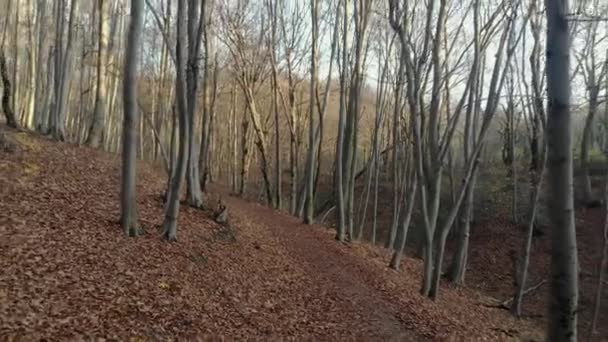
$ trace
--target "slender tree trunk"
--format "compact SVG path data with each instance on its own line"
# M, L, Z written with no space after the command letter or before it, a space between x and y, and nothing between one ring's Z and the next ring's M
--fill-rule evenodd
M350 0L344 0L343 5L343 24L342 57L340 81L340 101L338 131L338 140L336 146L336 172L337 210L337 216L336 239L340 241L344 241L346 230L346 222L347 220L345 211L346 207L344 189L345 172L344 168L346 137L346 85L347 76L346 74L348 70L347 65L348 59L347 55L348 51L348 41L347 36L349 19L348 9Z
M481 54L479 22L480 18L480 1L476 0L473 5L474 15L474 55L473 70L471 74L472 79L471 90L468 96L468 106L466 111L463 144L463 159L465 165L471 162L471 145L475 143L477 133L476 124L479 114L480 98L482 93L480 64ZM476 178L475 174L471 181L471 185L466 194L465 205L460 214L461 221L459 227L459 232L457 240L457 248L448 272L448 279L458 285L464 285L468 258L468 252L471 224L474 207L474 191L476 183ZM454 194L452 206L456 205L456 194Z
M20 4L20 0L15 0L15 24L13 32L13 48L14 52L12 81L13 87L12 107L15 113L16 117L21 113L19 109L20 105L20 84L18 76L20 56L19 55L19 35L20 13L21 6Z
M585 206L590 206L595 205L593 195L591 181L589 166L589 150L592 144L593 138L593 126L596 113L598 109L598 100L599 86L593 85L591 90L590 99L588 107L588 113L586 118L581 142L580 153L581 180L582 200Z
M47 4L45 0L37 0L37 32L36 36L38 41L36 59L35 63L37 64L36 73L36 83L37 85L34 92L34 128L39 131L41 126L43 114L42 113L48 109L42 105L45 94L43 84L45 74L43 64L44 59L47 55L46 52L48 45L46 44L47 28L46 12ZM51 58L46 61L47 67L47 71L52 68L49 66L52 65ZM45 86L47 87L46 92L49 91L50 84L46 82Z
M400 209L399 198L399 164L398 160L401 143L400 132L401 106L401 102L405 68L405 62L402 57L399 62L399 63L395 93L395 103L393 115L393 128L392 132L393 140L392 163L393 200L393 215L391 227L388 238L385 245L386 248L393 248L395 238L398 225Z
M55 107L52 120L53 124L51 127L53 136L56 140L64 141L66 138L65 130L66 106L67 96L69 91L68 87L71 71L71 58L72 46L75 23L74 23L79 1L77 0L71 0L68 24L68 30L65 49L60 52L61 57L58 71L55 75L56 79ZM57 49L63 49L62 38L58 40ZM62 16L62 10L58 10L58 15ZM62 31L58 34L62 35Z
M2 79L3 86L2 105L2 109L4 113L6 120L8 126L15 128L19 127L18 126L13 109L11 100L12 96L12 91L10 79L9 79L7 70L6 59L3 48L0 52L0 75Z
M318 4L317 0L310 0L310 4L312 25L312 42L311 65L310 91L309 98L309 141L306 170L306 192L304 222L306 224L314 224L314 176L315 144L315 127L314 122L315 98L317 83L317 51L318 29Z
M163 229L163 238L169 241L177 241L177 220L179 212L179 204L180 192L186 173L188 158L190 134L186 94L187 93L186 68L187 49L186 42L186 0L178 0L177 21L176 65L176 88L175 92L176 96L177 112L179 116L179 125L180 135L178 156L174 174L172 178L165 213L165 217L162 225Z
M54 73L55 69L53 66L55 62L55 50L52 48L50 48L48 54L48 60L49 62L47 68L46 81L47 87L46 92L43 99L40 117L40 124L38 128L38 131L43 134L48 134L49 130L49 125L54 105L51 100L54 98L54 87L52 87L53 81L55 77Z
M410 185L408 190L408 195L406 201L406 207L404 213L404 217L401 228L401 239L399 239L399 246L394 249L391 260L388 266L393 269L398 270L400 266L400 262L406 245L407 237L411 218L415 204L417 188L417 179L414 171L413 170L409 180Z
M122 227L126 234L130 236L135 236L139 234L139 229L137 221L136 190L136 150L138 118L137 93L137 73L138 49L142 34L143 26L143 0L131 0L131 21L129 26L128 39L125 55L125 60L123 85L124 111L123 134L121 204L121 221Z
M275 152L275 184L274 205L275 209L281 209L282 205L282 165L280 143L280 127L278 102L279 98L279 89L280 85L278 80L277 59L276 51L277 39L278 0L272 0L267 4L271 22L271 35L269 45L272 70L272 92L273 96L272 103L272 107L274 119L275 131Z
M28 58L27 103L25 110L24 108L25 116L25 126L30 129L34 128L35 112L35 95L37 90L38 72L39 64L36 63L38 53L36 37L37 27L39 23L39 14L34 5L34 0L27 0L28 18L28 29L29 51Z
M108 60L109 26L109 18L110 0L97 0L98 24L98 44L97 69L97 79L95 100L93 114L93 119L89 130L89 134L85 143L90 146L95 148L99 147L102 142L102 137L106 112L107 82L107 78L106 71Z
M232 99L231 112L232 124L231 122L232 130L231 144L232 148L232 190L235 194L237 192L238 172L238 145L237 141L238 133L238 128L236 115L237 105L237 100L236 87L233 83L231 94Z
M578 267L572 183L573 178L572 153L572 134L570 104L571 85L568 72L570 64L570 52L571 46L567 13L569 6L569 0L545 0L547 20L547 59L546 64L548 95L547 141L548 147L547 161L549 185L549 212L553 224L551 258L551 297L550 301L548 341L577 341L578 281Z
M447 275L449 280L456 284L461 286L465 284L465 280L468 257L468 252L472 215L474 207L474 189L477 177L476 176L471 179L471 186L467 191L464 207L462 208L460 228L457 239L457 248L452 260L452 262Z
M260 163L267 203L272 205L272 195L271 184L269 176L269 171L268 151L266 143L266 134L262 128L259 112L258 112L254 95L250 86L244 84L243 90L245 94L246 102L256 138L255 143L260 154Z
M600 314L602 291L606 268L608 264L608 210L606 210L606 214L604 220L603 234L601 259L599 265L598 272L593 309L593 313L588 340L591 341L592 337L597 331L598 320ZM604 191L604 203L608 204L608 181ZM608 115L608 108L606 112Z
M541 166L540 175L534 187L534 199L532 204L531 215L529 219L527 234L523 252L523 259L519 270L514 270L520 275L519 279L516 278L518 286L512 303L511 310L512 314L517 317L521 317L521 311L522 301L528 277L528 270L533 238L533 234L536 218L542 185L546 167L546 151L544 152L545 158Z
M238 196L244 196L248 179L249 163L250 159L249 152L249 121L247 113L248 108L245 105L241 126L242 126L241 139L241 152L240 175L238 191Z
M195 132L195 120L197 108L197 92L198 88L200 43L206 23L205 17L206 7L206 1L201 1L189 0L188 4L187 23L187 42L186 79L186 106L188 122L187 162L186 178L187 188L187 202L189 206L197 208L203 208L199 167L200 149L197 149Z

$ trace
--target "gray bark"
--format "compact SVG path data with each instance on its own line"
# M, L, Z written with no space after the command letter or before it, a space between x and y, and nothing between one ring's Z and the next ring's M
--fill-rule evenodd
M309 143L307 156L306 173L306 192L304 222L306 224L314 224L314 167L313 162L315 158L316 147L315 142L314 112L316 108L315 103L315 98L317 83L317 64L318 26L318 4L317 0L310 0L311 17L312 25L312 41L311 64L310 92L309 97Z
M139 229L137 221L136 190L136 158L137 130L139 118L137 102L137 89L138 49L142 34L143 24L143 0L131 0L131 20L128 33L123 76L123 98L124 108L122 166L121 201L121 221L122 227L126 234L130 236L135 236L139 234Z
M180 135L178 156L174 174L171 181L163 225L163 238L169 241L177 241L177 222L179 211L179 205L180 192L186 173L189 151L188 147L190 139L190 132L186 94L187 94L186 73L187 45L186 47L187 30L186 0L178 0L177 19L176 67L176 83L175 88L177 111L179 118L179 127Z
M37 129L40 133L44 134L48 134L50 122L50 119L54 105L52 104L53 92L53 88L51 85L53 84L55 68L51 66L53 66L55 62L55 52L54 48L49 48L48 55L48 63L46 77L46 82L47 88L42 101L42 107L40 110L40 120L37 125Z
M187 45L186 78L186 106L188 121L188 136L187 151L188 149L186 178L187 182L187 202L190 207L201 208L203 204L202 199L199 165L200 152L197 148L196 138L194 134L194 125L197 108L197 95L199 76L199 64L200 44L203 34L206 29L206 0L189 0L188 4L187 23ZM201 140L202 145L209 133L206 131ZM205 69L209 66L207 62ZM210 38L206 36L207 41ZM205 51L206 54L210 51Z
M43 99L45 95L44 88L45 83L43 83L45 77L43 63L44 59L47 55L48 44L46 42L46 35L48 30L46 16L47 3L43 0L37 0L37 12L36 17L37 31L36 35L38 40L37 45L37 50L35 63L37 64L36 73L36 85L34 93L34 106L33 110L34 120L34 129L40 131L42 115L43 112L47 110L45 106L43 106ZM46 83L46 92L49 91L50 84ZM46 62L48 65L52 65L49 58ZM52 68L47 66L47 70Z
M106 112L107 82L107 77L106 70L108 62L109 50L108 52L109 38L110 0L98 0L96 3L98 15L98 44L97 69L97 79L95 100L93 114L93 120L89 130L89 134L85 143L90 146L96 148L100 146L102 142L102 137Z
M60 28L57 33L55 62L56 66L55 77L55 95L53 111L51 118L51 133L55 139L62 141L66 139L65 129L66 105L68 95L69 87L68 88L71 72L71 60L74 30L75 26L75 18L79 1L75 0L71 0L70 6L69 17L67 24L68 28L66 41L64 49L63 36L64 23L63 14L64 6L58 4L56 15ZM65 4L63 0L61 4Z
M578 281L578 267L573 198L572 132L570 106L571 85L568 72L563 72L570 69L570 53L571 45L567 15L569 7L569 0L545 0L547 23L546 67L548 91L547 143L548 147L547 165L549 185L548 203L550 217L553 224L551 256L551 290L547 340L551 341L577 341Z
M267 2L266 6L270 16L271 26L271 30L269 42L269 46L272 70L272 92L273 96L272 103L272 108L274 120L274 131L275 135L274 140L275 164L274 181L274 202L273 204L275 209L282 209L282 166L280 142L280 126L278 102L279 100L279 83L277 65L277 55L276 50L277 40L278 0L272 0Z
M409 184L407 191L406 207L404 211L404 217L401 226L400 239L396 239L399 244L394 250L389 265L392 269L399 270L401 260L406 244L409 227L412 215L415 205L417 189L417 178L413 169L411 175L407 181Z
M345 204L344 187L344 157L346 126L346 82L347 62L348 41L347 37L349 18L348 12L349 0L340 1L343 5L343 34L341 55L342 59L340 78L340 101L338 131L338 140L336 146L336 180L337 202L337 216L336 239L340 241L344 241L346 230Z

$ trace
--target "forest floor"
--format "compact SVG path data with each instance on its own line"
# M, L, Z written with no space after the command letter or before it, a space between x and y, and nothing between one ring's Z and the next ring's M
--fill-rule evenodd
M137 238L125 237L117 222L119 206L120 158L97 150L60 143L25 133L8 132L8 136L18 146L10 151L0 146L0 340L60 340L93 337L138 341L178 338L278 339L439 340L469 341L492 340L542 340L543 322L539 318L513 319L508 312L484 305L492 300L477 287L457 288L445 284L436 303L418 295L422 265L419 260L406 258L399 272L387 268L389 256L385 250L361 243L343 244L336 242L331 231L321 226L303 226L297 219L254 203L226 195L221 189L213 189L206 199L211 207L220 195L231 212L230 224L226 226L215 224L211 211L182 207L179 218L178 241L172 244L161 240L159 230L163 212L161 194L166 184L164 176L145 163L138 163L137 197L139 221L146 234Z

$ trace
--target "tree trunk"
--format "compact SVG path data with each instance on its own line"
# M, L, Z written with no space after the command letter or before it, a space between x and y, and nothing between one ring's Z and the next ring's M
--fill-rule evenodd
M468 251L472 216L474 205L474 190L477 177L473 177L471 181L471 185L467 192L464 206L461 213L461 222L459 226L459 230L457 240L457 249L452 259L452 263L449 269L447 277L451 281L456 284L461 286L465 284L465 280L468 257Z
M309 142L306 168L306 192L304 220L304 224L314 224L314 169L315 151L316 153L315 138L314 114L315 108L315 98L317 83L317 51L318 29L318 4L317 0L310 0L311 17L312 25L312 42L311 65L309 104Z
M344 0L343 4L343 25L342 56L340 79L340 101L338 131L338 138L336 146L336 178L337 204L337 216L336 239L340 241L344 241L346 231L346 222L347 218L345 217L346 201L344 194L344 188L345 172L344 168L346 132L346 82L347 78L348 44L347 34L349 25L348 24L350 19L348 14L349 0Z
M234 83L231 92L231 118L232 134L231 138L232 164L232 192L237 193L238 171L238 147L237 138L239 135L236 115L237 105L236 88Z
M143 26L143 0L131 0L131 20L128 34L123 77L124 118L123 127L122 175L121 198L121 220L122 228L128 236L135 236L139 234L139 229L137 221L136 190L136 152L138 117L137 94L137 75L138 49L141 38Z
M0 75L2 79L3 86L2 103L2 107L6 120L7 125L16 129L18 126L12 106L12 91L10 79L9 80L7 69L5 53L3 47L0 51Z
M519 280L516 276L518 286L512 303L511 312L516 317L521 317L521 311L522 301L527 282L530 257L535 224L539 199L546 167L546 151L544 152L545 158L541 166L540 175L537 181L534 185L534 194L530 218L529 219L526 241L523 252L523 258L520 269L515 271L520 274Z
M548 156L547 163L549 184L549 211L553 226L551 256L551 291L548 341L577 341L578 280L578 267L572 183L573 178L572 151L572 134L570 106L571 85L568 72L570 65L570 52L571 46L567 13L569 6L569 0L545 0L547 20L547 30L546 61L548 105L547 132Z
M385 248L391 248L393 247L398 225L400 209L399 182L399 162L398 160L401 143L400 133L401 103L405 66L405 61L401 58L400 58L397 76L395 95L395 100L393 116L393 128L392 132L393 140L392 163L393 200L393 215L391 227L388 238L386 241Z
M250 160L249 141L249 119L247 113L248 109L245 104L244 114L243 112L242 120L241 145L241 163L239 184L238 191L238 196L244 196L248 179L249 164Z
M180 139L177 163L169 192L164 221L162 225L163 229L163 238L169 241L177 241L177 220L179 212L179 206L180 190L186 174L189 150L188 146L190 139L190 132L187 103L186 64L187 53L186 38L186 0L178 0L177 21L176 65L176 101L179 120Z
M205 28L206 21L205 17L206 9L206 1L201 1L189 0L188 4L187 19L187 44L186 76L186 106L188 122L187 163L186 177L187 183L187 202L189 206L196 208L202 208L203 203L202 198L199 165L200 150L195 147L197 147L196 137L194 133L195 129L195 120L197 109L197 95L199 76L199 58L201 42ZM202 136L201 145L206 137Z
M12 103L12 107L14 111L16 118L20 115L21 111L19 110L20 104L20 84L18 76L19 64L20 59L19 52L19 36L20 8L21 10L20 0L15 0L15 24L13 32L13 48L14 52L12 76L13 92Z
M89 130L89 134L85 143L90 146L95 148L99 147L102 142L102 137L106 112L107 82L107 75L106 71L108 59L109 25L109 18L110 0L97 0L98 24L98 44L97 67L97 79L95 100L93 114L93 119Z
M587 116L585 122L581 143L580 162L582 200L585 206L590 206L595 203L593 196L589 166L589 150L592 144L593 138L593 126L596 113L598 109L598 100L599 86L592 86L596 89L591 89L590 99Z
M404 213L404 217L401 228L400 239L397 239L400 245L394 249L391 260L389 265L392 269L399 270L401 258L405 248L406 244L409 227L413 211L416 198L417 186L417 179L414 171L412 169L412 174L409 181L410 185L408 190L408 197L406 200L406 206Z
M55 51L53 48L49 48L48 58L48 62L46 78L46 82L47 88L43 98L39 124L37 127L38 131L43 134L48 134L49 130L50 120L52 113L54 105L52 102L54 96L52 84L55 77L54 74L55 70L52 66L55 62Z
M280 127L278 103L279 97L279 86L277 64L277 57L276 52L277 38L278 0L268 1L268 4L267 4L271 22L271 35L269 43L269 49L271 54L272 78L272 92L273 96L272 103L272 109L274 118L275 132L274 148L275 156L275 168L274 172L275 182L274 205L275 209L281 209L282 205L282 165L280 143Z
M47 64L47 69L53 69L49 66L53 64L50 57L45 63L43 58L47 56L46 52L48 45L46 44L47 26L46 14L47 2L43 0L37 0L37 36L38 43L35 63L37 64L36 73L36 85L34 93L34 106L33 110L34 120L34 129L40 131L42 113L48 109L43 105L43 101L45 95L43 84L45 78L43 63ZM49 91L50 84L46 82L46 92Z
M35 10L34 0L28 0L26 4L27 5L28 19L28 42L29 46L28 63L28 78L26 83L27 89L27 102L24 111L25 120L24 121L24 125L29 129L34 128L34 121L35 117L34 113L35 107L35 96L38 85L37 81L39 80L38 75L39 64L36 63L38 54L39 52L37 48L37 42L35 38L37 30L36 26L39 22L39 13Z
M608 209L604 219L602 246L602 252L598 270L598 277L597 281L593 309L593 313L592 320L589 332L589 340L590 342L592 337L597 331L597 326L600 313L602 291L606 268L608 264ZM608 203L608 181L604 191L604 203ZM608 108L606 112L608 115Z
M58 140L63 141L66 139L65 129L66 107L67 97L69 90L68 86L71 72L71 59L72 45L75 23L74 23L79 0L72 0L70 6L70 14L69 14L67 39L65 49L63 49L63 38L61 37L57 40L57 44L56 48L59 49L59 54L60 58L56 58L56 64L58 67L55 76L56 80L55 105L52 117L52 122L51 129L53 137ZM62 16L62 8L60 5L57 16ZM57 34L63 36L62 31Z

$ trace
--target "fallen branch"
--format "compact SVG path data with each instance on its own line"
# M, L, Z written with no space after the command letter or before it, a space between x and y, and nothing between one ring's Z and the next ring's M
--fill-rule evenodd
M321 216L320 224L323 224L325 220L331 211L335 209L335 206L332 206L329 210L328 209L322 217Z
M510 310L510 305L513 301L514 300L514 296L513 296L501 302L496 304L484 304L482 303L483 306L491 308L497 308L501 309ZM525 290L524 290L522 295L525 295L538 289L548 281L544 278L543 280Z

